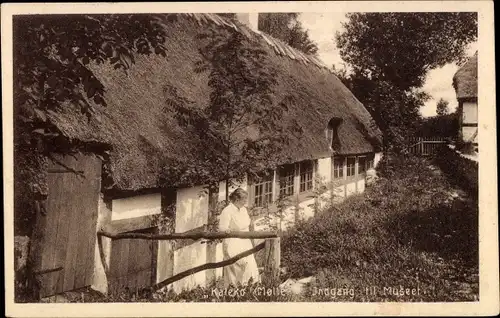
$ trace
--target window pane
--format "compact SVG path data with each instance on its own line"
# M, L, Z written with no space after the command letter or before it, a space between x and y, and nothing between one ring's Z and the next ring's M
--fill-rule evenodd
M279 172L279 181L280 195L288 196L293 194L294 192L294 179L295 171L294 166L292 163L291 165L287 165L280 167Z
M272 190L273 174L267 174L269 175L264 175L257 181L253 184L254 190L254 202L255 206L259 207L263 207L272 202Z
M334 179L343 178L344 159L345 158L339 157L334 157L334 168L333 166L334 172Z
M347 176L354 176L355 174L355 158L353 157L349 157L347 160Z
M358 172L361 173L365 172L366 168L366 158L364 157L359 157L358 160Z
M313 161L307 161L300 164L300 192L302 192L312 190L313 186L312 180L313 178Z

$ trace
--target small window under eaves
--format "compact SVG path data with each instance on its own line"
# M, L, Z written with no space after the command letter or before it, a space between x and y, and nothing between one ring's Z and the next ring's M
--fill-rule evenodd
M340 142L338 134L339 128L343 121L343 119L339 117L332 117L328 123L326 131L327 131L327 138L330 149L330 150L334 151L339 149L340 147Z

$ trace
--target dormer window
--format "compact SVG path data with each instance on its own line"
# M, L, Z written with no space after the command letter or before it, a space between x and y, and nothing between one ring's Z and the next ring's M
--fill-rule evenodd
M340 126L343 121L343 119L338 117L332 117L328 123L326 131L326 135L330 149L331 150L338 150L340 146L340 141L338 135L338 130Z

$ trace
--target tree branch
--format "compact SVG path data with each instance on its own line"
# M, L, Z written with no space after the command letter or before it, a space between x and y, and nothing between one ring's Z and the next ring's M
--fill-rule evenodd
M241 253L229 259L220 262L212 263L207 263L190 269L175 275L157 284L152 287L153 289L157 290L181 279L201 271L209 269L214 269L231 265L235 263L239 260L250 255L255 253L261 250L265 247L265 242L264 242L256 246L251 249Z

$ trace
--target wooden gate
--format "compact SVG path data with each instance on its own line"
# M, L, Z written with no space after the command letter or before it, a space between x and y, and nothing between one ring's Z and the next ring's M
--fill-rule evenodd
M409 144L408 151L412 154L426 156L432 155L434 152L447 143L446 137L413 137L409 139Z
M45 297L91 285L93 273L96 225L98 212L98 196L100 191L101 175L101 160L92 155L79 154L74 156L63 156L57 157L57 162L51 164L48 171L48 196L45 202L45 213L38 215L35 230L35 240L33 248L35 255L35 266L37 275L40 282L40 297Z

